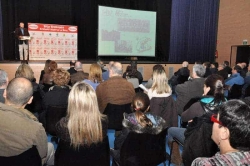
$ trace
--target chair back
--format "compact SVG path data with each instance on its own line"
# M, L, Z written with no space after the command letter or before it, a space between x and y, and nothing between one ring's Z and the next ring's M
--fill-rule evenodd
M4 157L0 156L0 161L1 165L8 166L41 166L42 164L42 162L37 149L36 146L33 146L33 147L22 153L16 156L8 157Z
M67 108L66 106L51 106L49 105L47 109L45 117L46 117L46 128L45 126L46 132L48 132L50 135L55 136L56 136L56 131L55 126L58 121L60 121L61 118L66 116Z
M166 139L167 129L164 129L162 132L156 135L145 133L140 133L130 132L124 142L121 148L120 155L121 166L145 166L143 165L151 166L155 166L165 161L167 156L166 153Z
M132 83L134 88L135 89L139 87L139 82L138 78L127 78L127 81Z
M188 80L189 76L187 76L179 75L177 79L178 84L182 84Z
M70 142L65 142L65 141L61 139L58 145L57 149L55 153L55 166L75 166L79 165L90 166L109 166L110 164L110 150L108 138L106 135L102 143L93 144L89 146L80 146L79 149L74 149L70 144Z
M239 99L241 97L242 93L242 89L243 85L240 85L234 84L231 88L228 94L228 99Z
M122 126L123 114L124 112L129 114L132 113L131 108L131 103L126 104L122 105L117 105L108 103L108 104L105 109L103 114L107 115L109 123L108 125L108 129L122 130Z

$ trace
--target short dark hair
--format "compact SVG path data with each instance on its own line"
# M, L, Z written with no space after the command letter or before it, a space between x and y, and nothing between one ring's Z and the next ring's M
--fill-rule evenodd
M224 61L224 65L229 66L229 62L228 61Z
M238 65L236 65L236 67L235 65L233 69L237 71L237 73L241 73L242 72L242 68Z
M6 93L7 99L10 103L15 105L18 106L22 106L27 103L32 96L33 94L33 88L32 84L27 78L19 77L20 78L15 78L10 81L6 89Z
M244 102L240 100L231 100L227 102L226 102L218 107L219 121L222 122L223 126L227 127L229 130L230 134L229 141L231 146L235 149L246 151L249 151L250 149L250 107Z

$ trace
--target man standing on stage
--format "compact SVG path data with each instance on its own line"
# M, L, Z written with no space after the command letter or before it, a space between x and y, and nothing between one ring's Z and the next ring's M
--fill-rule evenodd
M28 60L28 40L25 40L24 36L30 36L30 35L27 29L25 28L24 27L24 23L22 22L21 21L19 25L20 27L21 28L16 28L15 33L15 35L18 40L19 52L20 60ZM24 57L22 56L24 55ZM24 51L24 54L23 53Z

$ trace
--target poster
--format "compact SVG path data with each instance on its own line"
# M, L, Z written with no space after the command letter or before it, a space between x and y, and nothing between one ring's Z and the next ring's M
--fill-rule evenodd
M36 23L28 23L28 30L30 34L31 39L29 42L29 60L45 60L49 59L54 60L77 60L77 36L78 28L77 26L67 25L46 24Z

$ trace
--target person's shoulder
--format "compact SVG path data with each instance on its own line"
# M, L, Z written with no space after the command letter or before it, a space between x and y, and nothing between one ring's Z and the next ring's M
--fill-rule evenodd
M212 166L212 165L208 160L208 158L200 157L198 158L197 158L193 161L191 166Z

